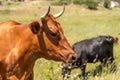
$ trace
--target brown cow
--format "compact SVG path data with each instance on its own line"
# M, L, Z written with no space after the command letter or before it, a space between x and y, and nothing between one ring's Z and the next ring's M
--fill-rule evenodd
M50 10L50 8L49 6L47 13L42 16L41 15L41 19L37 21L35 21L29 24L23 24L13 21L11 21L0 23L0 70L1 80L33 80L33 68L36 60L43 57L44 58L50 60L67 62L67 63L72 61L72 57L74 56L74 53L64 34L62 29L60 25L55 19L62 15L65 9L65 6L64 9L57 15L52 16L54 15L49 14Z

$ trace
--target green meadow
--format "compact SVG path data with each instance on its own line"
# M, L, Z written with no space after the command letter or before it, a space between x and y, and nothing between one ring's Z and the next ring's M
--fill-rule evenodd
M62 29L63 27L64 34L71 45L71 46L76 42L86 39L94 37L101 35L110 35L114 37L120 37L120 9L118 8L113 9L109 10L101 7L96 10L89 10L77 5L68 5L63 15L59 18L57 20L61 25ZM29 23L36 20L39 20L41 15L47 10L48 6L46 5L41 6L41 5L30 4L26 3L27 4L21 3L15 3L14 5L10 4L6 6L0 6L0 22L2 22L10 20L15 20L22 23ZM100 67L99 69L98 67L100 63L90 64L87 65L87 69L86 73L88 73L87 76L87 80L120 80L120 58L120 45L118 41L118 44L114 44L114 51L115 63L117 67L116 71L114 72L110 72L110 69L104 68L100 71ZM37 59L34 69L34 80L62 80L61 69L61 62L57 62L50 60L49 61L42 58L38 60ZM81 70L78 68L79 69L74 69L71 74L71 76L69 80L79 80L78 76L77 75L81 74ZM57 6L51 5L51 14L55 14L62 10L62 6Z

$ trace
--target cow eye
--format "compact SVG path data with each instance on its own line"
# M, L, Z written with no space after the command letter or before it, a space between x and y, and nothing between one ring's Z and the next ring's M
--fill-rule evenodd
M55 38L59 40L60 38L58 34L56 33L54 33L50 34Z
M58 35L55 33L50 34L54 37L56 37Z

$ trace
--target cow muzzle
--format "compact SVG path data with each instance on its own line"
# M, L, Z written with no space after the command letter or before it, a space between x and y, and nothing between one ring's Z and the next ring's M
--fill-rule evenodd
M66 63L72 63L76 61L76 55L69 55L69 56L66 61L66 59L63 61Z
M76 54L72 56L72 62L75 62L77 59L77 55Z

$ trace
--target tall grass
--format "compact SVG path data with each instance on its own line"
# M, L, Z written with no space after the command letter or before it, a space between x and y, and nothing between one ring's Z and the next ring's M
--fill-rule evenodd
M106 10L108 9L100 9L95 11L91 11L80 7L81 6L66 6L66 8L65 12L61 17L57 19L58 21L61 25L64 31L64 33L68 40L71 45L78 41L89 38L98 36L99 35L109 35L120 38L119 32L120 34L120 9ZM8 9L13 10L6 14L8 15L0 13L0 21L7 21L12 19L23 23L30 23L31 21L38 20L43 13L47 10L47 8L46 6L40 7L42 8L35 6L30 6L22 5L22 8L20 8L20 4L17 8L15 6L12 6ZM60 66L61 62L50 61L43 59L39 59L38 61L37 59L34 69L34 79L37 80L62 80L61 70L61 66L60 68L59 64ZM100 76L97 72L93 72L98 70L96 70L97 67L100 71L101 68L98 68L99 64L100 63L92 64L88 64L86 73L88 73L87 76L88 80L120 80L119 73L120 75L120 57L119 59L120 53L120 46L119 44L115 44L114 47L114 53L117 70L115 73L106 72L107 70L106 71L102 70ZM72 71L72 75L70 78L70 80L78 80L80 79L76 76L82 73L80 69L76 69ZM52 12L53 14L59 12L58 10L59 10L63 7L61 6L52 6L51 14ZM11 9L14 7L14 10ZM26 7L26 9L23 8Z

